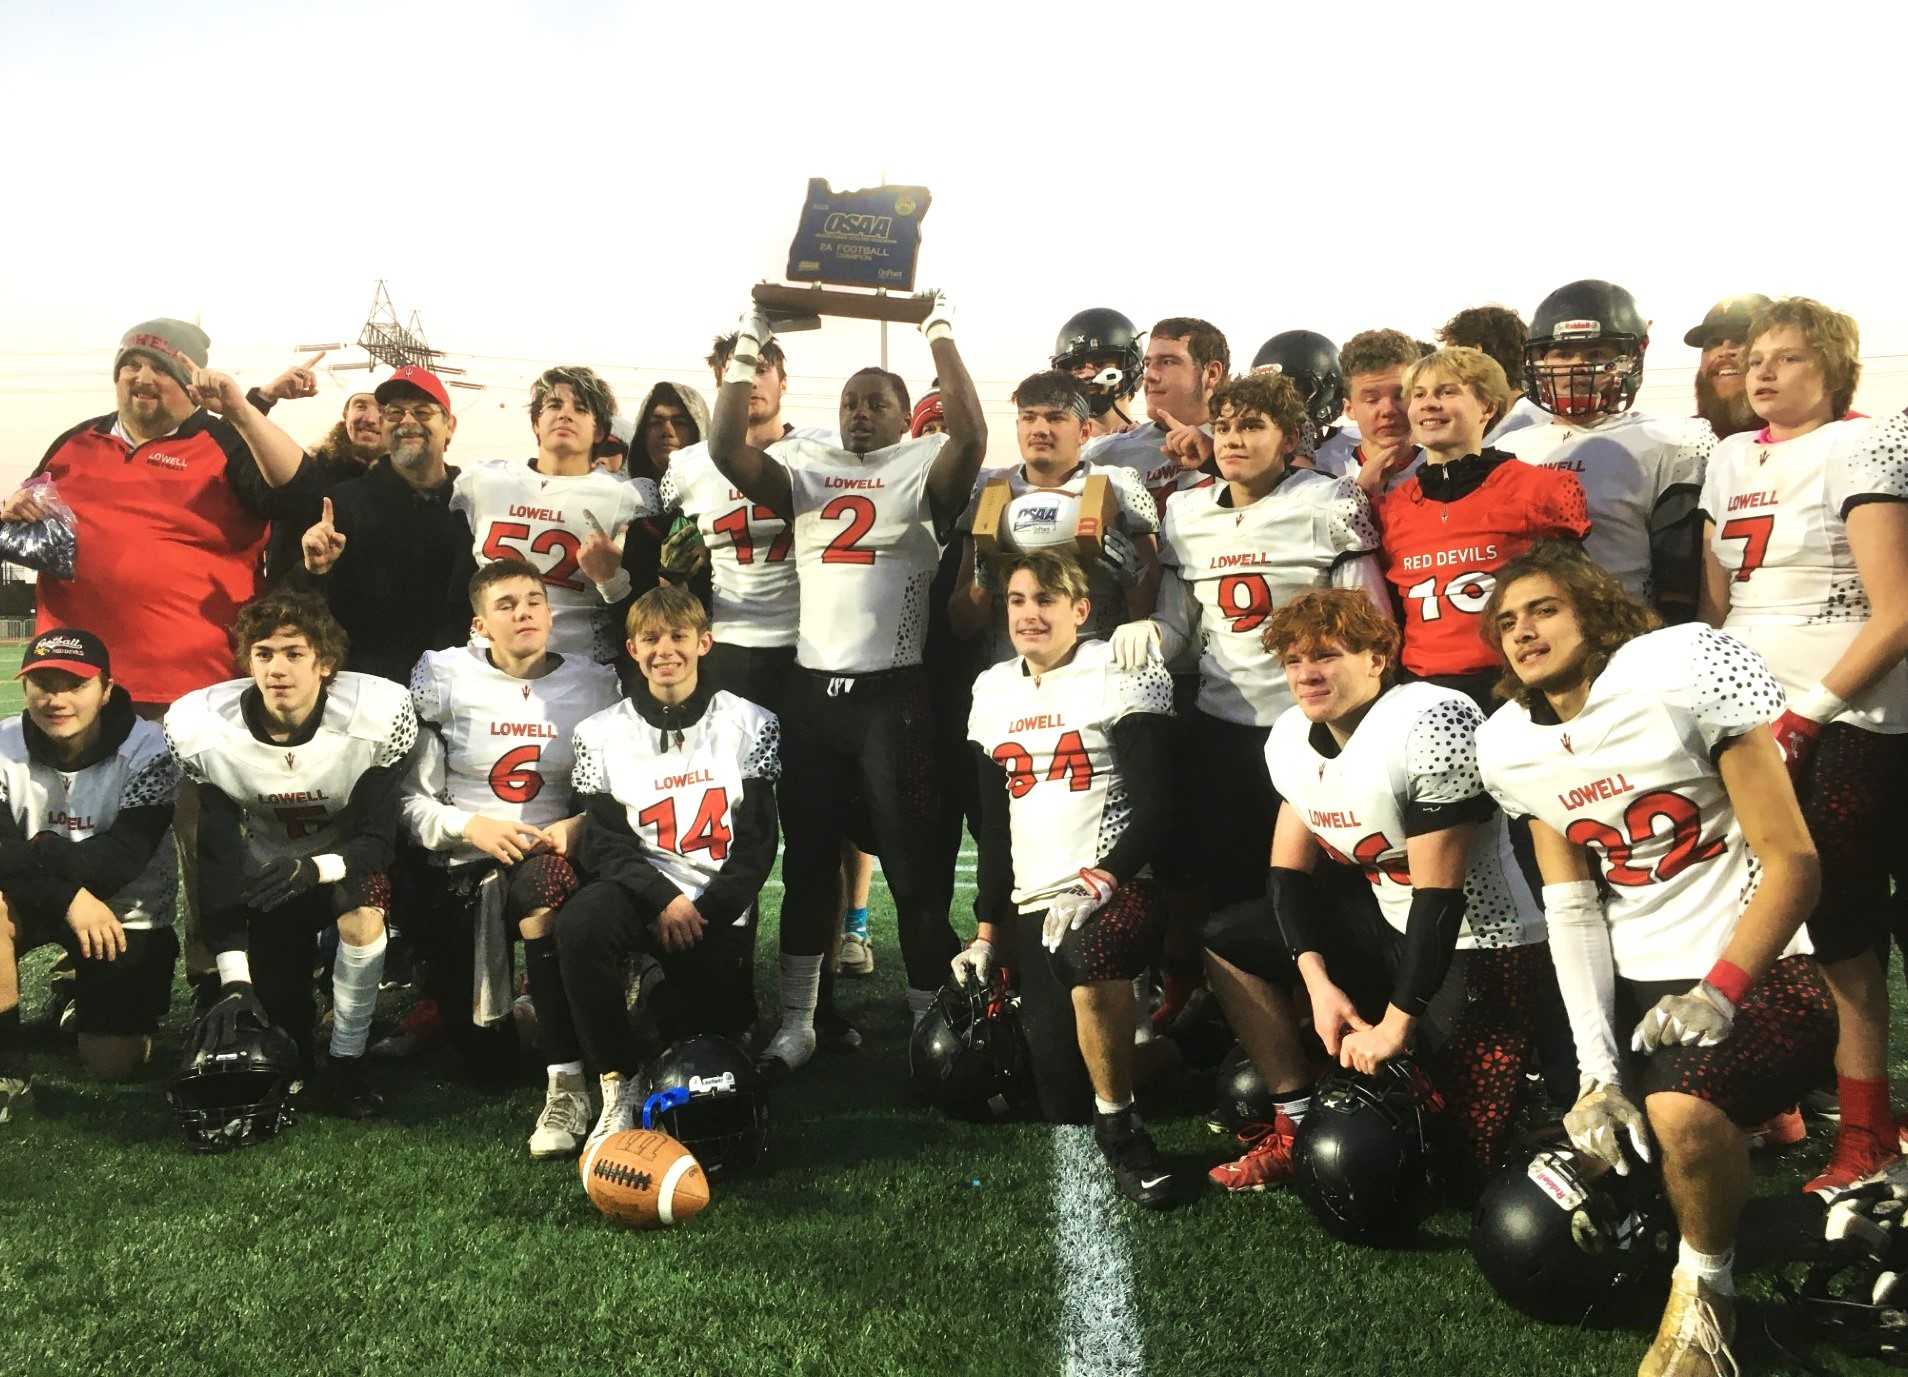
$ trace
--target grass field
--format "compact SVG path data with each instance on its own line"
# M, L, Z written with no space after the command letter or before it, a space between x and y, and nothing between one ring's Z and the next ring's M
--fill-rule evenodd
M711 1209L679 1231L643 1235L609 1227L586 1202L573 1164L530 1162L523 1146L541 1101L540 1076L502 1095L467 1089L447 1053L385 1067L393 1117L366 1127L310 1114L276 1142L221 1158L192 1157L177 1141L159 1080L109 1089L84 1082L44 1024L32 1029L37 1108L0 1131L0 1372L28 1374L418 1373L919 1374L1471 1374L1631 1374L1648 1342L1642 1333L1541 1327L1498 1304L1468 1260L1465 1217L1442 1211L1405 1251L1356 1250L1327 1240L1288 1192L1233 1199L1210 1193L1183 1210L1149 1216L1110 1196L1087 1129L954 1124L913 1104L906 1088L900 961L884 891L876 883L877 976L843 984L843 1005L869 1038L859 1054L820 1057L775 1100L770 1169L718 1188ZM1221 1143L1198 1122L1210 1087L1192 1080L1146 1110L1162 1145L1196 1170L1220 1156ZM1819 1129L1807 1144L1761 1164L1760 1191L1792 1192L1827 1152ZM42 1007L50 949L26 961L26 1013L31 1025ZM760 989L774 989L773 919L760 942ZM1820 1352L1821 1371L1858 1372L1869 1366ZM173 1003L175 1036L188 1001L181 985ZM1751 1363L1749 1371L1800 1371L1785 1363Z
M19 684L15 677L25 652L26 641L0 641L0 718L22 711L23 698Z

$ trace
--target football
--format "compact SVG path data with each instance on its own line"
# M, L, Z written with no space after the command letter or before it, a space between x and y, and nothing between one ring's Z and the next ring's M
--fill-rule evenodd
M640 1228L669 1227L697 1215L709 1202L709 1187L705 1173L695 1157L679 1141L659 1131L632 1129L610 1135L580 1160L579 1168L589 1200L609 1219Z

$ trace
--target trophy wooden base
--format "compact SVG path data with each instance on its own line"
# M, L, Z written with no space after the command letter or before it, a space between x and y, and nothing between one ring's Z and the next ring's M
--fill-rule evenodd
M929 295L892 295L762 282L752 288L752 300L768 314L778 334L820 328L820 317L831 316L919 325L928 315L933 301Z

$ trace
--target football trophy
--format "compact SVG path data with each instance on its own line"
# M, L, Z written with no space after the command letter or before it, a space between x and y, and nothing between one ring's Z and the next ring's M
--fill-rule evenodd
M932 297L913 294L921 223L932 201L927 187L891 186L836 192L824 178L809 181L800 223L790 249L786 284L758 283L752 294L778 333L819 328L822 315L920 325L930 312ZM829 287L870 288L875 290L833 290Z

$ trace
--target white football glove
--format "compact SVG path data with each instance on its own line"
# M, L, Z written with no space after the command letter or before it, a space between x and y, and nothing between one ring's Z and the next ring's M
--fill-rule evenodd
M963 986L970 974L976 983L985 986L991 977L994 965L992 944L987 939L977 937L965 948L953 957L950 964L955 983Z
M1644 1162L1651 1160L1646 1119L1619 1087L1587 1080L1575 1105L1564 1117L1563 1125L1574 1148L1607 1163L1620 1175L1628 1176L1630 1168L1622 1150L1621 1135L1627 1132L1632 1150Z
M1042 926L1042 944L1050 951L1056 951L1068 932L1079 928L1112 897L1116 887L1104 873L1084 867L1079 873L1078 881L1051 899Z
M930 344L940 339L953 337L954 310L945 292L937 289L931 293L932 300L929 313L919 327L923 335Z
M1101 543L1100 559L1122 587L1129 587L1136 583L1140 574L1140 559L1132 539L1116 527L1104 531Z
M736 354L758 356L762 347L774 340L774 331L768 316L760 306L751 300L748 306L739 316L735 328L737 337Z
M1162 661L1160 629L1151 618L1123 624L1114 629L1109 639L1113 661L1118 668L1129 671L1141 669L1150 661Z
M1736 1005L1707 981L1701 981L1685 994L1665 996L1643 1016L1633 1032L1631 1050L1647 1054L1675 1046L1713 1047L1725 1040L1732 1030Z

